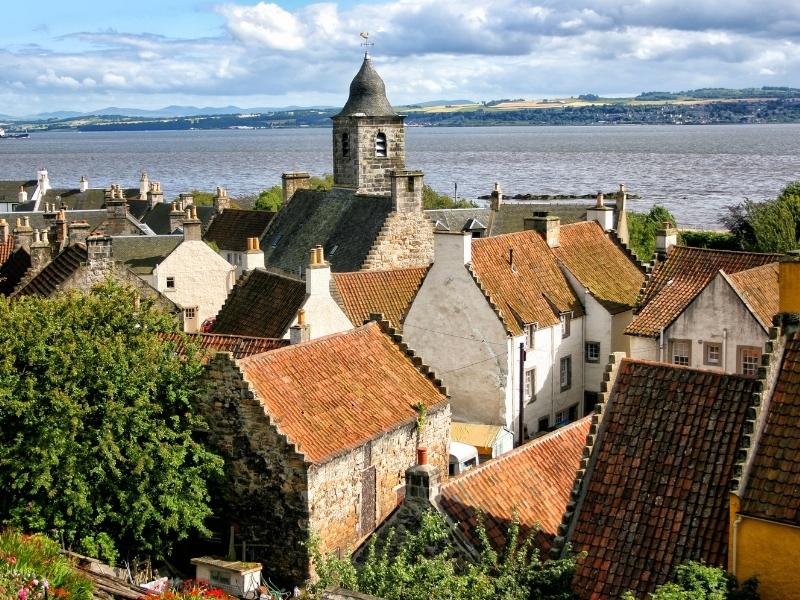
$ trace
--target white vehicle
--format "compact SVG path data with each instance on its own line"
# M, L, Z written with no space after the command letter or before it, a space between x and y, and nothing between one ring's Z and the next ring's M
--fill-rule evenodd
M465 472L471 468L479 464L479 460L478 451L476 447L452 440L449 444L449 475L454 476Z

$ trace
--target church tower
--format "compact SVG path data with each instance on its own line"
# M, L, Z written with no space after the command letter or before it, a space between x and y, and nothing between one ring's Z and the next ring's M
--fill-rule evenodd
M386 96L385 84L372 66L370 57L365 53L363 64L350 85L349 98L341 111L333 117L333 150L334 186L354 189L358 194L390 195L392 190L391 172L405 170L405 157L404 116L395 113Z

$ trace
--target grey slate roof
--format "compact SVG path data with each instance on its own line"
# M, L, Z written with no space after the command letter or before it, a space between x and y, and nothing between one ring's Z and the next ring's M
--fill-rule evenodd
M149 236L134 235L130 236L112 236L112 253L114 260L124 263L130 270L139 275L152 273L155 267L163 261L183 240L183 235Z
M362 114L368 116L396 116L396 113L387 99L384 82L372 66L370 57L365 56L362 66L352 81L350 87L349 98L342 110L335 117L351 116L357 114Z
M589 202L581 203L502 203L492 224L491 210L487 208L443 209L433 209L424 211L434 223L439 222L440 228L445 228L450 231L464 231L469 219L475 219L487 228L486 235L498 235L517 232L524 230L524 218L533 216L534 212L541 212L546 211L559 217L562 225L586 220L586 210L593 204Z
M267 265L289 272L298 273L307 267L309 250L317 244L323 245L325 256L334 272L356 271L360 269L392 208L391 198L387 196L361 196L347 190L336 189L328 191L298 190L292 199L276 216L262 238L261 243Z
M35 178L30 180L4 180L0 181L0 202L17 202L19 189L21 184L27 192L29 198L35 190L38 182Z
M262 210L249 210L228 208L213 218L204 236L204 240L216 243L219 249L235 252L245 252L247 248L247 238L255 237L261 238L276 213Z
M146 225L157 235L168 235L174 233L170 226L170 220L169 216L172 209L172 203L158 203L150 210L145 213L139 220ZM214 215L216 214L216 209L212 206L199 206L195 205L197 210L197 215L202 224L202 230L205 231ZM136 212L141 214L141 206L137 204L136 208ZM131 210L131 214L136 215ZM129 203L129 211L131 204Z
M30 211L16 211L12 212L0 212L0 218L6 218L13 233L17 218L28 216L30 224L33 229L41 229L48 228L49 224L44 217L45 213L41 211L34 212ZM86 221L90 226L90 230L94 229L104 221L107 217L107 211L104 209L96 210L67 210L66 214L67 222L80 221Z
M14 296L30 296L35 295L45 297L51 296L70 277L74 274L87 259L87 250L84 244L80 243L68 247L49 263L27 283L16 292Z

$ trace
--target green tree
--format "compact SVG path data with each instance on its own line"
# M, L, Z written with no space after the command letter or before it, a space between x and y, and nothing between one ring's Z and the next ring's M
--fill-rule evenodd
M457 201L450 197L444 194L439 194L428 185L423 185L423 209L430 209L465 208L473 208L477 206L474 202L462 199Z
M35 532L58 530L68 544L80 551L112 561L121 553L152 553L158 556L169 551L173 543L194 531L205 532L204 519L210 515L208 483L222 473L222 460L194 440L192 433L204 427L191 408L200 393L201 363L191 351L184 359L176 354L175 344L161 338L159 333L178 329L174 317L155 308L150 301L137 300L133 291L108 282L87 294L72 292L49 299L26 297L12 302L0 297L0 468L0 522Z
M676 222L675 218L666 208L655 204L648 213L627 212L629 236L629 244L634 253L643 261L650 261L655 251L655 245L656 231L664 226L665 221L675 226Z
M736 578L719 567L713 567L700 562L690 561L685 564L678 566L676 570L675 581L658 586L655 591L648 595L648 600L759 600L759 595L757 590L758 584L756 577L745 581L740 588L737 584ZM622 595L622 600L637 600L630 591Z
M276 212L283 206L282 189L281 185L275 185L262 191L255 200L254 208L258 210L263 210ZM325 174L321 177L313 176L309 179L309 188L315 190L330 190L333 186L333 174Z
M738 205L729 206L723 222L733 235L738 245L744 250L760 252L785 252L789 250L800 248L800 180L787 185L775 199L758 202L747 200Z
M570 583L576 567L576 557L541 562L532 535L520 540L516 517L508 530L508 544L500 551L493 550L482 525L477 528L483 550L477 563L466 563L458 558L450 540L451 529L438 512L432 510L423 514L421 524L416 532L407 532L405 538L394 543L395 531L389 531L384 542L379 545L376 535L370 540L363 564L356 566L348 560L332 555L322 556L315 546L313 554L318 581L309 587L312 597L318 598L326 587L334 585L392 600L566 600L572 597Z
M214 193L194 189L190 192L193 197L193 203L197 206L212 206L214 203ZM239 204L235 201L231 199L230 204L231 208L239 208Z

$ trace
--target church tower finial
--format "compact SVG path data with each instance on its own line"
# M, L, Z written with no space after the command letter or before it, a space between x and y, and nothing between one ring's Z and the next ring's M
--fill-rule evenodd
M369 59L368 51L370 46L374 46L375 43L369 42L369 32L362 32L359 34L363 41L360 46L364 47L364 57Z

